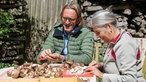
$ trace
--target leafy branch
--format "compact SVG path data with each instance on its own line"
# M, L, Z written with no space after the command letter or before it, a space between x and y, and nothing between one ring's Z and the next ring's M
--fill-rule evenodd
M10 12L2 11L0 11L0 37L9 37L9 33L12 32L18 31L16 30L18 29L14 28L16 25L14 17Z

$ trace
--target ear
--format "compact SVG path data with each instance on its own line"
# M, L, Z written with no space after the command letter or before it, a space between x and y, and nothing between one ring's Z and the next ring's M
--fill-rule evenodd
M82 20L82 18L77 18L77 24L80 24Z
M109 23L108 25L107 23L107 29L110 33L113 32L113 25Z

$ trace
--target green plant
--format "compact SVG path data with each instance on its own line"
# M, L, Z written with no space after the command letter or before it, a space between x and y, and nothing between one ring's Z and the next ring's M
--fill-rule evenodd
M103 57L104 59L103 55L99 54L101 55L98 55L98 60L99 62L103 62Z
M102 79L100 78L98 78L98 82L102 82Z
M144 74L144 78L146 79L146 71Z
M9 33L11 32L15 32L16 31L17 33L17 29L15 28L13 27L15 27L15 23L14 16L9 12L4 11L0 11L0 37L9 37Z
M0 62L0 69L5 68L12 67L16 66L16 64L4 63Z

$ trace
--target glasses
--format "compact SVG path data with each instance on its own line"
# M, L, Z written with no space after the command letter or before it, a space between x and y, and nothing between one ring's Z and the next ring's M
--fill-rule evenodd
M77 18L72 19L74 18L62 17L63 21L67 22L66 21L68 20L70 22L74 22Z

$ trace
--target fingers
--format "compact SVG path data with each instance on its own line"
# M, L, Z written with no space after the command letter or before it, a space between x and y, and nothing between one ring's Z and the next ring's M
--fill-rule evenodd
M49 56L55 59L59 58L59 55L61 54L54 53L52 54L49 55Z
M47 57L47 59L53 62L62 62L63 58L62 55L55 53L51 54L50 53Z
M89 65L89 66L93 66L97 65L97 61L93 60Z
M56 53L54 53L50 56L53 58L55 58L51 61L58 62L62 62L64 58L64 56Z
M101 78L103 77L103 73L97 68L94 66L90 66L92 67L87 67L85 70L85 72L91 73Z
M91 62L88 67L93 66L97 68L103 67L103 63L100 63L94 60L94 61Z
M103 67L103 63L99 63L98 66L98 68Z
M53 62L58 62L58 58L53 57L49 56L47 56L47 60L49 60Z
M93 66L89 66L91 67L88 67L83 71L94 74L94 70Z
M47 59L53 62L58 62L59 56L59 54L53 53L54 54L49 54L51 55L47 56Z
M40 60L44 60L48 58L46 57L53 53L51 51L50 49L45 49L47 50L42 51L40 55Z
M40 60L45 60L45 59L49 60L53 62L62 62L64 58L64 56L57 53L53 53L53 55L50 49L48 49L43 51L42 52L40 55Z
M45 53L49 55L49 54L53 54L52 53L50 49L45 50Z

